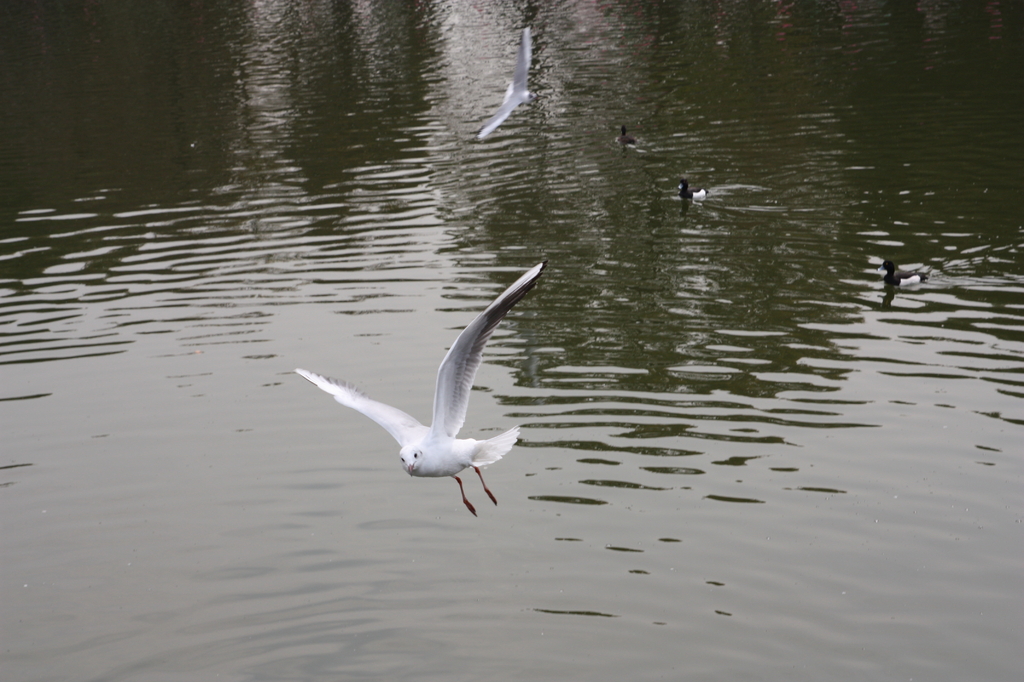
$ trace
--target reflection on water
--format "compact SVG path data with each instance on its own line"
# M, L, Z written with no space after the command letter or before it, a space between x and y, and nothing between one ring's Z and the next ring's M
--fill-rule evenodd
M1020 158L1019 114L1024 15L1018 3L644 3L529 5L267 1L237 7L39 3L2 9L0 48L0 329L0 503L5 503L4 633L11 679L58 677L73 666L87 680L180 674L183 666L233 677L450 679L516 670L540 678L668 676L799 678L885 676L1017 679L1016 615L1005 595L1019 591L1020 439L1024 418ZM479 520L454 507L446 481L407 486L385 433L305 391L289 370L315 364L426 420L435 363L457 330L509 280L543 257L551 266L526 308L514 310L489 346L473 402L474 422L523 427L521 444L490 473L507 493ZM473 136L500 99L523 25L533 26L536 101L480 144ZM885 258L931 272L926 286L886 288L875 268ZM682 175L711 192L706 202L680 201L675 188ZM639 139L634 149L615 142L621 124Z

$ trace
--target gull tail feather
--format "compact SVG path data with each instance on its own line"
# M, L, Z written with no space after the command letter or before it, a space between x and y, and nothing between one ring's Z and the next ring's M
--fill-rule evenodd
M478 442L472 459L474 466L480 466L492 464L496 462L509 452L518 440L519 432L519 427L517 426L493 438L483 441Z

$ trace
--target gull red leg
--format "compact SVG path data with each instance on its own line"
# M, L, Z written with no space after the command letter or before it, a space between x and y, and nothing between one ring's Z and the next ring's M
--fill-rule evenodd
M484 489L486 493L490 498L495 505L497 504L496 498L492 493L487 487L483 479L482 474L479 468L473 467L480 479Z
M470 512L475 516L477 516L474 506L469 502L464 493L463 484L461 480L458 476L452 476L458 483L460 487L460 491L462 495L462 499L464 503Z

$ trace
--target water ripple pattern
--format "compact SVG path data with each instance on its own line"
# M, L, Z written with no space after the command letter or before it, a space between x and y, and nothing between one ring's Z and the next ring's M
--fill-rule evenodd
M3 681L78 679L445 680L507 679L1014 680L1020 674L1021 531L1024 527L1024 231L1023 216L1024 6L1019 2L567 2L543 3L293 1L143 3L39 2L0 5L0 515L3 519ZM413 481L401 470L394 441L371 421L314 393L293 369L313 366L429 423L437 365L458 332L520 273L546 258L545 276L500 325L482 357L463 437L487 438L520 424L521 441L486 477L499 502L466 514L449 479ZM532 101L482 141L475 134L503 99L523 27L533 32ZM923 286L887 287L876 268L886 259L930 275ZM678 197L682 177L709 192L702 202ZM625 125L637 144L616 141Z

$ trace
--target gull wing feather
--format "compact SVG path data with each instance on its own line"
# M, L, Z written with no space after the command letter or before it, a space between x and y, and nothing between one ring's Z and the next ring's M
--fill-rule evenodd
M431 430L432 436L455 438L464 423L473 382L478 368L482 361L482 352L487 342L502 319L533 287L546 266L546 260L528 271L499 296L462 331L444 358L438 370Z
M528 76L532 58L532 42L530 28L526 26L523 30L512 81L508 87L502 104L497 111L485 124L476 137L481 140L495 130L500 124L504 122L516 107L520 104L529 102L532 98L528 90Z
M528 75L532 60L532 44L531 31L530 27L525 27L523 30L520 44L517 55L517 59L514 71L512 85L515 90L524 93L528 91Z
M315 385L322 390L332 395L336 401L359 412L373 420L386 430L402 447L421 440L429 430L417 420L403 411L372 399L350 384L327 377L302 369L296 369L295 372Z
M482 139L491 133L507 119L511 113L521 102L511 91L505 101L497 111L486 123L477 136L478 139Z

